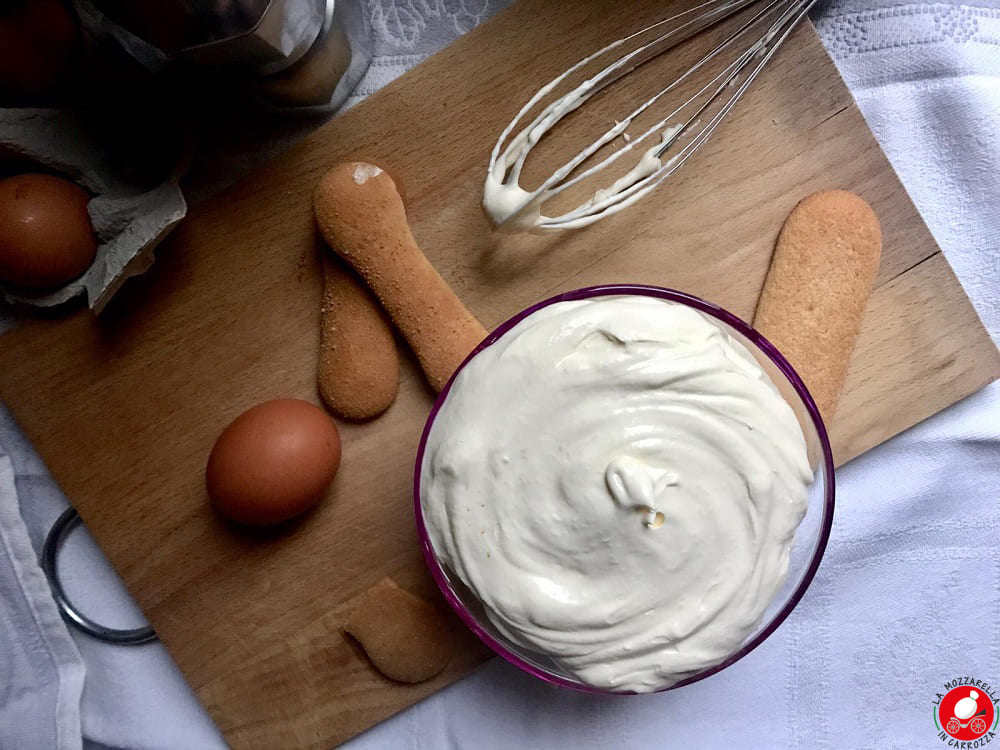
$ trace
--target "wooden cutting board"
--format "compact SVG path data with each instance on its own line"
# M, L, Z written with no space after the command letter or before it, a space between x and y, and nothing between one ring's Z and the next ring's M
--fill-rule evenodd
M983 386L1000 373L997 350L876 143L809 24L799 28L710 143L663 188L634 208L582 232L542 236L494 235L478 207L487 155L502 126L536 87L592 49L665 13L664 3L634 2L623 15L619 2L524 0L317 132L252 178L192 214L160 251L154 270L128 285L99 321L84 313L25 326L0 338L0 392L228 739L237 748L324 748L344 740L467 673L489 654L454 622L455 659L443 675L423 685L402 686L381 678L339 630L356 597L384 576L440 603L420 559L411 511L411 473L418 435L433 398L406 351L399 400L381 419L366 425L342 425L344 465L322 508L281 534L245 533L220 522L207 508L202 474L209 449L222 427L251 404L280 395L314 399L320 287L309 193L324 170L346 156L365 155L386 162L404 182L414 234L448 282L487 326L554 292L602 282L640 282L675 287L714 300L746 318L752 314L781 222L799 199L818 188L846 187L869 199L883 222L884 258L832 433L838 462L844 462ZM601 99L597 111L611 117L625 105Z

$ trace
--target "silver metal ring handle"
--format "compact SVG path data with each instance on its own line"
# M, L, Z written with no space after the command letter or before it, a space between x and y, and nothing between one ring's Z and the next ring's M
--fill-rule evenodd
M57 556L64 540L81 521L79 514L74 508L70 508L61 514L49 531L43 546L41 557L41 565L51 587L53 596L63 618L68 624L89 635L104 642L121 645L138 645L157 640L157 635L151 626L145 626L133 629L118 629L102 626L79 611L68 598L59 579L57 569Z

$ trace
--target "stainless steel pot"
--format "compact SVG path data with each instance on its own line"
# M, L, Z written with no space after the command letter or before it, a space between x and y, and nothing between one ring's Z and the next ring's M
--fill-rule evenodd
M361 78L371 60L370 32L359 0L161 0L155 3L132 3L127 0L79 0L80 16L112 36L130 55L152 71L175 65L226 72L245 79L252 94L273 107L327 112L340 106Z

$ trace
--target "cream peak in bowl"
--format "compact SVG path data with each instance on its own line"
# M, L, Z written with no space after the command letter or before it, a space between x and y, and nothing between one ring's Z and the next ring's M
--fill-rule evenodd
M651 692L696 679L749 651L788 613L813 575L826 541L833 501L831 481L824 482L821 529L804 574L796 569L791 605L772 613L775 597L784 590L796 530L810 507L810 488L815 484L805 436L795 411L759 361L787 366L777 353L754 356L752 343L711 305L677 293L648 287L611 287L571 293L532 308L501 327L464 363L437 401L420 443L415 486L418 524L430 566L447 598L484 641L523 669L563 685L614 692ZM823 432L824 475L831 476L832 462Z

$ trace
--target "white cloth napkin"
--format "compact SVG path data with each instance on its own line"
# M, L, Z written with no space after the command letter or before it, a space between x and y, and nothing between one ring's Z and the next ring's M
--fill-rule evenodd
M935 747L931 703L945 681L964 675L1000 684L1000 501L1000 385L994 385L863 456L838 472L838 509L831 545L815 582L796 611L768 642L730 670L689 688L658 695L606 699L550 688L496 659L471 676L350 742L350 748L730 747L752 748ZM815 11L817 26L873 130L996 340L1000 339L1000 105L1000 6L985 3L878 4L873 0L836 0ZM81 726L87 748L223 748L221 738L160 644L131 648L105 646L74 632L73 642L55 616L34 556L65 500L6 412L0 409L0 444L12 460L18 494L11 492L10 466L0 457L0 750L78 747ZM370 93L506 4L490 0L368 0L375 38L375 62L352 101ZM138 615L120 583L82 530L67 545L63 570L69 590L109 625L133 626ZM86 686L78 703L82 665L86 663Z
M1000 2L885 4L872 0L839 0L820 7L816 27L880 144L969 295L995 341L1000 341L1000 110Z
M79 707L84 678L84 664L59 615L43 573L37 564L17 501L14 469L9 456L0 453L0 748L57 748L61 750L74 750L82 747Z

